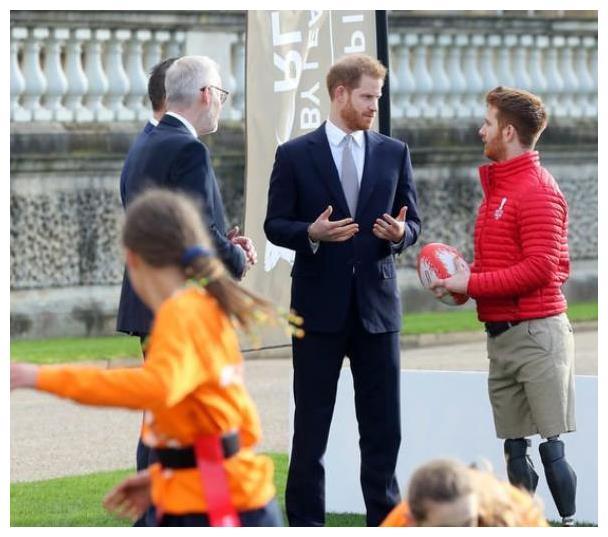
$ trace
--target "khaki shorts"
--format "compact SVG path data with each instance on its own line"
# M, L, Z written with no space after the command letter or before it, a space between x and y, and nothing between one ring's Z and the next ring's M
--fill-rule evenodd
M505 439L524 437L539 433L544 438L575 430L574 391L574 341L572 329L566 313L550 317L524 321L495 337L488 337L487 342L488 357L490 361L488 384L497 437Z

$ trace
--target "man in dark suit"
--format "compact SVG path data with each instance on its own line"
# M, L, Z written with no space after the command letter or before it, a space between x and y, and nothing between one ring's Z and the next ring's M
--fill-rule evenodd
M377 526L400 500L395 468L401 438L399 408L399 335L402 314L393 255L416 242L420 229L415 189L408 147L404 143L369 130L376 114L386 70L376 59L363 55L350 55L334 64L326 77L331 103L329 119L315 131L287 142L278 148L270 182L267 214L264 229L270 242L296 251L292 275L292 306L304 319L305 337L293 340L294 392L295 403L294 432L286 493L286 507L290 526L322 526L325 520L324 455L335 402L337 383L344 356L349 357L355 392L355 406L360 436L361 466L361 484L367 511L367 525Z
M120 177L120 192L122 205L125 209L135 195L135 191L132 187L133 167L135 161L141 153L142 148L147 142L149 135L158 124L166 111L165 86L165 75L168 68L172 65L176 58L169 58L154 66L150 73L148 84L148 95L152 109L152 116L148 121L143 129L134 141L127 154ZM140 337L142 341L149 334L152 317L152 312L141 301L134 291L125 269L124 273L117 319L117 331ZM137 471L141 470L140 465L139 455Z
M198 140L198 136L216 131L222 105L229 92L221 89L221 81L217 66L211 59L201 56L187 56L174 61L166 71L164 86L166 93L166 112L156 127L150 129L146 135L142 134L131 149L125 163L121 177L121 194L125 207L144 189L150 186L160 186L184 191L199 201L217 252L231 274L239 280L243 277L247 269L257 261L257 256L251 240L232 231L227 234L223 203L207 147ZM144 337L150 332L152 314L134 294L125 275L118 315L117 330Z
M157 126L150 120L129 151L121 175L120 191L124 208L143 190L150 186L159 186L184 191L199 202L218 254L231 274L238 279L242 278L249 267L257 262L257 255L250 239L238 235L237 228L227 233L223 204L207 147L198 140L198 136L216 131L222 105L228 93L222 90L217 64L207 57L191 56L166 60L152 70L148 88ZM117 330L140 337L142 345L150 332L153 315L135 293L125 270L117 320ZM140 440L137 450L137 471L146 468L150 462L150 451ZM154 525L154 512L149 510L135 525Z

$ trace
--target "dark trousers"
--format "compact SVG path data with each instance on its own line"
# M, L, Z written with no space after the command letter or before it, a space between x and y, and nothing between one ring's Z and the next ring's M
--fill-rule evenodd
M367 526L378 526L400 500L400 496L395 474L395 469L401 437L399 403L399 333L370 334L366 332L361 323L354 290L349 314L344 331L337 333L306 333L302 339L293 339L293 348L295 415L291 457L286 488L286 510L290 526L322 526L325 521L325 473L323 460L333 413L339 375L344 357L349 356L354 385L356 414L360 438L361 464L360 479L367 512Z
M136 452L136 468L137 472L144 470L150 466L156 460L152 449L145 445L139 437ZM143 527L156 526L156 512L154 506L150 506L147 510L134 524L135 527ZM145 341L148 336L139 336L142 349L142 353L145 361Z
M239 516L242 527L274 527L283 526L283 517L275 498L264 507L258 509L240 512ZM203 514L197 514L175 515L165 514L158 525L160 526L185 527L209 527L209 521L207 515Z

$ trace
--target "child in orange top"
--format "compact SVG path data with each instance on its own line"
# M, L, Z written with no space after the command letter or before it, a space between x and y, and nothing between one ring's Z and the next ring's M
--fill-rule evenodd
M414 472L408 487L407 499L397 505L389 514L380 526L385 527L444 526L521 526L542 527L547 526L540 504L525 489L517 489L509 483L501 481L490 472L470 468L457 461L448 459L437 459L423 465Z
M11 364L11 388L33 387L89 405L117 406L145 410L142 440L153 448L159 462L122 483L106 498L105 505L111 511L136 517L145 511L151 501L157 509L159 525L239 525L282 526L282 518L275 499L272 460L253 451L261 436L259 419L254 405L243 384L243 362L231 317L246 329L261 314L272 315L272 309L268 303L237 285L225 272L223 266L208 250L209 242L197 209L187 198L167 191L149 190L133 202L128 209L122 236L130 278L137 293L155 314L145 363L140 368L107 370L70 366L37 367L29 364ZM187 285L190 278L198 280L203 286Z

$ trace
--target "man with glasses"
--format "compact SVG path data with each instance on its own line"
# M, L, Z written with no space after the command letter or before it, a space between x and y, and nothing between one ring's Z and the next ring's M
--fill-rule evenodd
M220 112L229 92L221 88L221 80L217 63L205 56L185 56L175 61L167 71L165 77L166 104L167 110L157 126L150 134L146 143L134 158L126 180L131 184L132 192L136 193L150 186L159 186L183 191L194 196L200 204L218 255L235 279L242 279L248 269L257 262L257 253L250 238L238 235L238 227L227 233L223 202L212 165L208 148L197 137L215 132L218 128Z
M213 85L210 85L206 87L209 88L216 90L219 94L220 101L222 105L225 104L226 101L229 95L229 91ZM202 91L206 90L205 89L205 87L199 89Z

